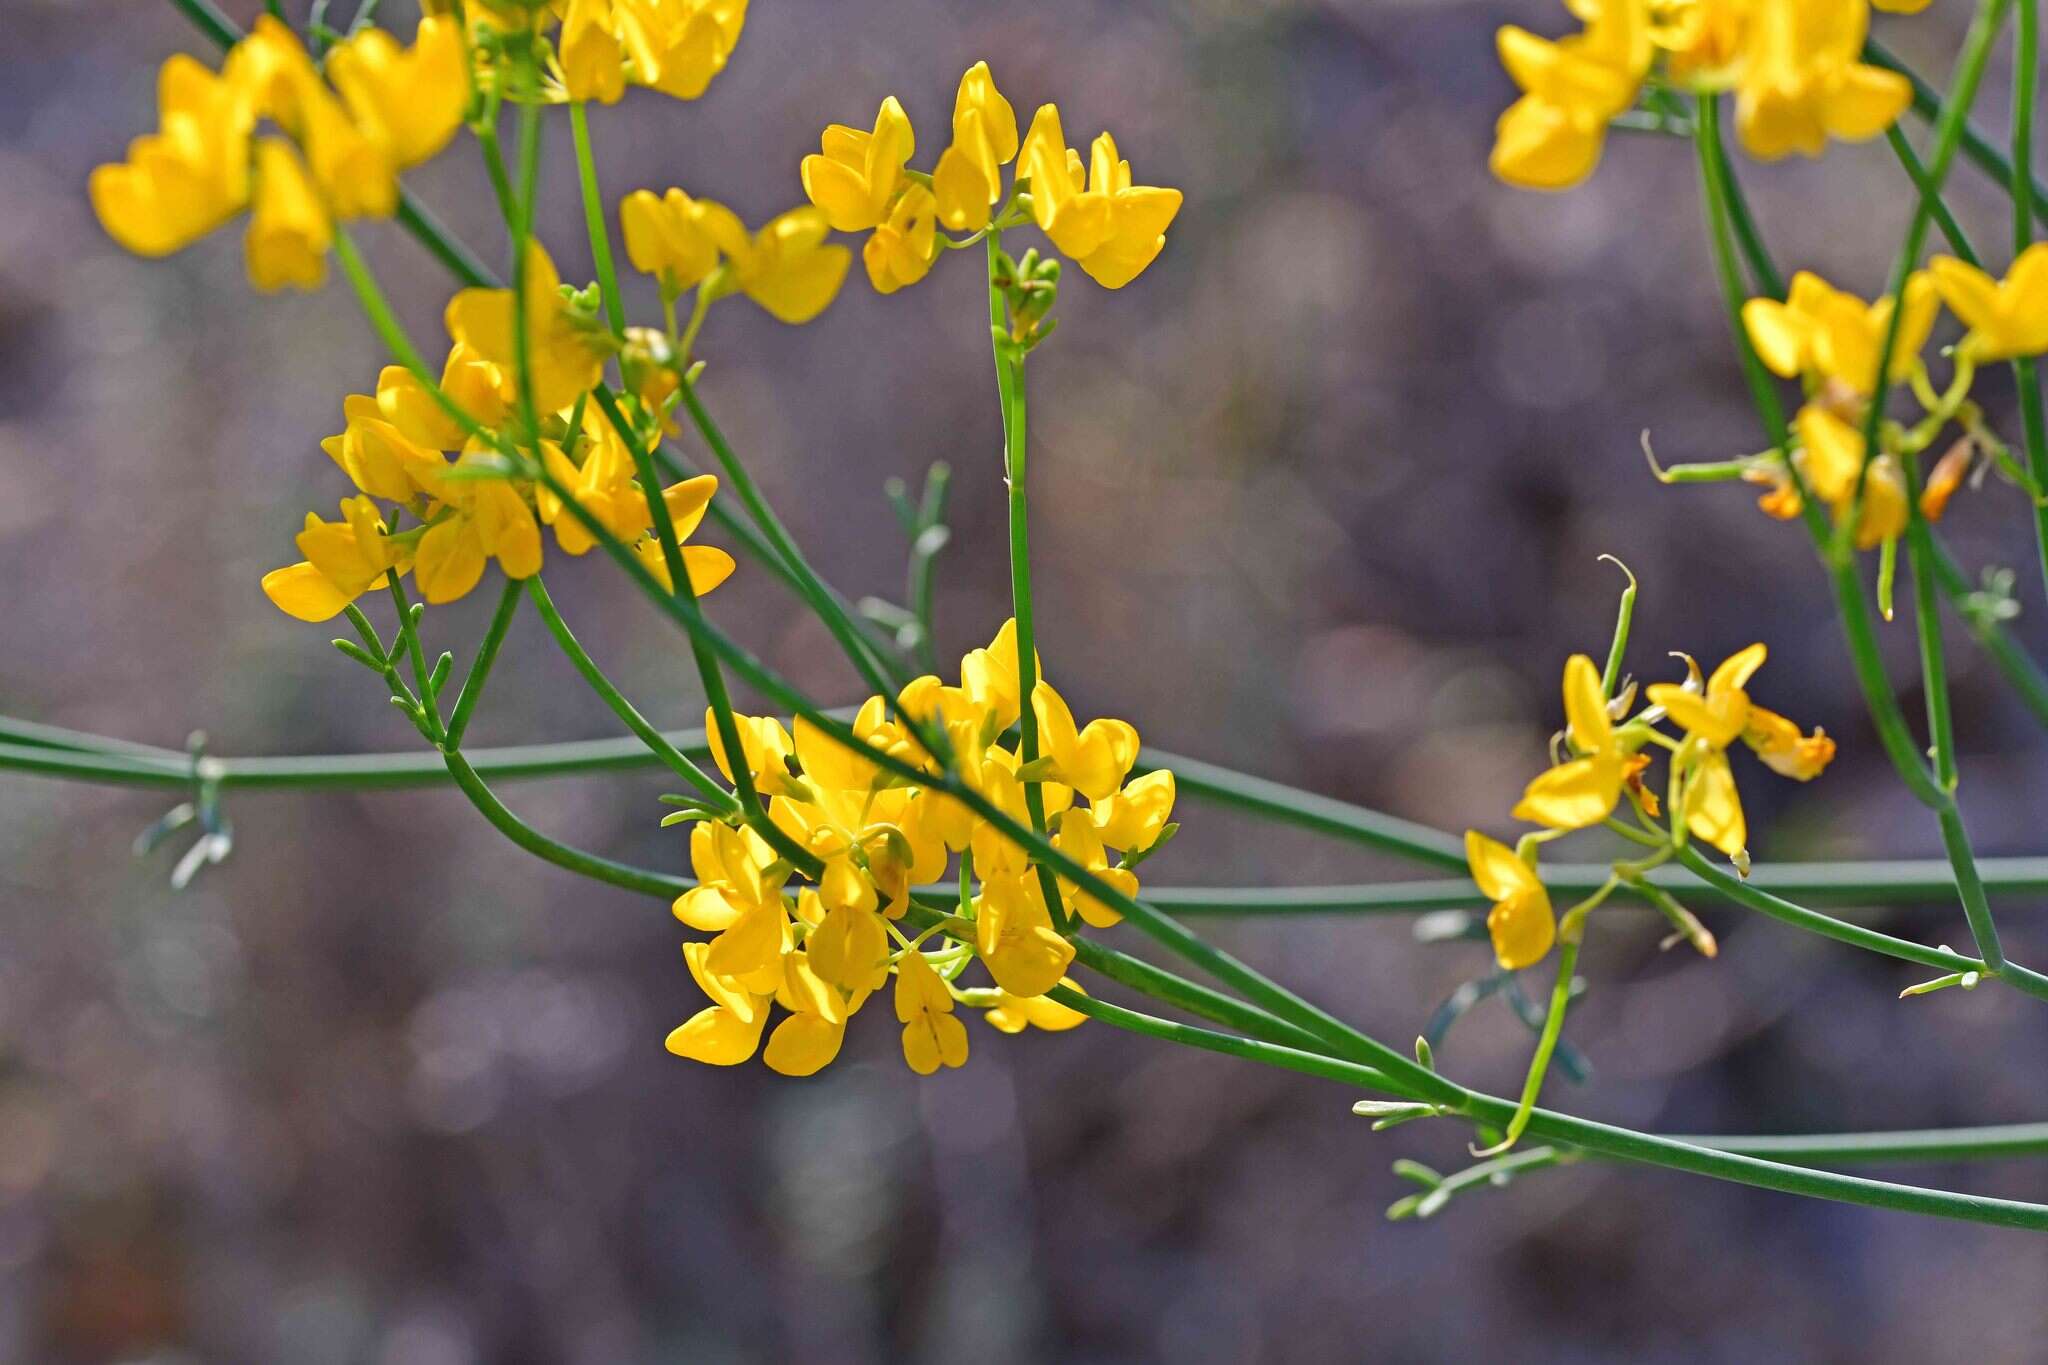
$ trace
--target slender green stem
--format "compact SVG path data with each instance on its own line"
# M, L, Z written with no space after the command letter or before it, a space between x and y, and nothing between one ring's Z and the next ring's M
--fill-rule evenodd
M820 862L770 819L757 790L718 658L699 638L691 636L691 648L736 789L739 805L747 820L766 841L806 875L816 876ZM687 600L694 610L699 603L651 457L611 394L599 390L598 403L629 451L639 472L666 569L671 579L670 595L677 600ZM571 503L579 516L585 515L580 503L550 479L551 489Z
M1717 137L1714 142L1720 158L1720 172L1726 191L1729 222L1757 294L1780 300L1786 297L1786 285L1769 252L1722 140Z
M513 815L494 795L460 752L448 751L443 754L445 765L459 788L495 828L516 846L554 865L591 879L665 899L672 899L695 886L693 881L626 865L578 850L540 834Z
M1968 242L1967 236L1949 209L1938 187L1933 184L1913 147L1901 129L1895 125L1887 131L1887 141L1920 195L1920 199L1958 257L1972 264L1978 264L1976 254Z
M1908 519L1906 551L1913 589L1916 627L1932 757L1937 781L1951 794L1957 787L1958 773L1939 596L1933 563L1934 554L1930 529L1920 506L1921 483L1916 459L1908 457L1901 460L1907 489Z
M2002 980L2031 996L2048 1000L2048 977L2010 962L1991 964L1940 948L1930 948L1856 925L1798 905L1729 875L1705 859L1696 849L1688 848L1678 856L1685 866L1726 897L1746 907L1821 936L1895 958L1950 971L1973 971Z
M1783 1192L1879 1208L2031 1230L2048 1230L2048 1206L1949 1192L1822 1171L1691 1141L1645 1134L1537 1108L1526 1129L1530 1136L1575 1147L1590 1155L1657 1166ZM1365 1089L1381 1089L1336 1059L1156 1018L1069 991L1057 997L1066 1006L1127 1031L1313 1075ZM1468 1093L1463 1113L1477 1120L1503 1126L1515 1112L1509 1101ZM1841 1137L1820 1138L1824 1146L1847 1145Z
M1570 1003L1572 981L1580 948L1578 936L1573 935L1560 944L1551 999L1537 1045L1526 1073L1522 1092L1500 1142L1474 1154L1483 1157L1495 1156L1514 1146L1527 1128L1546 1077L1551 1058L1556 1048Z
M718 810L736 814L739 805L732 796L643 717L589 656L556 608L538 574L525 581L525 589L556 642L588 686L638 738L648 752L688 782Z
M458 695L446 729L445 748L458 749L518 606L520 585L518 581L507 578L497 607ZM531 581L538 585L538 576Z
M1018 757L1020 766L1029 766L1041 756L1034 695L1038 679L1034 608L1029 557L1025 381L1022 365L1011 361L999 339L993 349L1004 438L1003 447L1008 509L1010 581L1016 644L1020 704ZM986 254L990 273L989 306L992 326L1000 333L1008 323L1003 290L995 283L1001 257L1001 232L991 230L986 237ZM1052 871L1040 863L1036 872L1045 901L1064 932L1071 924ZM1042 784L1036 779L1023 783L1026 808L1032 829L1042 838L1047 828Z
M525 433L535 458L540 458L540 424L534 396L531 323L527 300L531 285L528 246L532 239L537 190L541 123L539 105L530 98L520 104L518 122L519 191L510 223L514 304L512 314L517 401ZM659 502L658 490L649 490L649 502Z
M569 106L571 127L579 172L579 179L587 232L608 323L615 338L623 338L625 325L622 298L609 238L608 225L596 171L584 102L574 100Z

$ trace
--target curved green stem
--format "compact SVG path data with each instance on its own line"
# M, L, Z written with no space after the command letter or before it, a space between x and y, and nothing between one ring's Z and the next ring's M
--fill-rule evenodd
M665 764L710 801L714 808L736 814L739 806L732 796L671 742L667 736L650 724L592 660L561 616L543 584L539 574L525 580L525 589L558 645L587 684L639 740L653 757Z
M461 753L445 752L442 758L455 783L492 825L512 843L547 862L591 879L664 899L672 899L695 886L691 880L633 867L578 850L539 833L513 815L484 783Z

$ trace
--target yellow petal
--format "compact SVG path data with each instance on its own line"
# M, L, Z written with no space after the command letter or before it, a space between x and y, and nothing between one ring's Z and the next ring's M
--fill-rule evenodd
M766 1065L780 1074L796 1077L811 1076L835 1059L840 1049L845 1035L845 1020L834 1022L816 1014L800 1013L785 1018L770 1035L763 1059Z
M1746 847L1746 825L1732 771L1725 754L1716 749L1704 758L1689 784L1686 797L1687 824L1690 832L1732 858Z
M1541 889L1541 883L1535 871L1507 846L1476 831L1467 830L1466 850L1469 869L1480 892L1490 900L1502 900Z
M1570 761L1547 770L1529 783L1521 800L1512 810L1514 818L1542 824L1554 829L1575 830L1598 824L1612 812L1619 799L1626 764L1618 753L1607 754Z
M266 573L261 582L262 589L274 604L291 616L306 622L326 621L341 613L353 598L342 593L309 562L302 562Z
M1555 941L1556 922L1548 897L1539 891L1534 894L1519 895L1496 903L1488 914L1487 925L1497 960L1504 970L1518 970L1534 965L1546 955Z
M767 1017L765 1009L750 1023L719 1006L711 1006L701 1011L669 1034L665 1042L668 1051L684 1058L718 1066L738 1065L751 1058L758 1047Z

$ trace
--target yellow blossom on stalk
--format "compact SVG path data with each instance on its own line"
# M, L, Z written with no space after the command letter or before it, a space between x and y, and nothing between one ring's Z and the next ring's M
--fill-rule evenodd
M954 1015L955 1003L947 985L920 952L906 953L898 966L894 1000L896 1016L903 1025L902 1046L907 1065L919 1075L933 1075L941 1066L958 1067L965 1064L968 1052L968 1040L964 1024Z
M374 408L397 433L415 445L434 450L460 449L468 439L467 428L453 417L419 379L404 366L388 366L379 373ZM482 429L493 430L504 424L516 397L508 370L482 358L473 348L457 342L448 352L438 387L441 394ZM358 422L348 404L344 404L353 430ZM379 494L398 498L402 494Z
M224 224L248 202L250 177L246 146L253 118L243 93L187 55L176 54L163 63L158 80L159 132L135 139L125 162L100 166L93 171L88 188L96 214L109 234L126 249L147 256L162 256L178 250Z
M748 7L747 0L613 0L615 27L630 62L629 73L633 82L685 100L699 98L726 65L741 36Z
M1853 537L1858 549L1869 550L1903 533L1908 518L1903 474L1895 458L1885 453L1870 461L1865 473L1866 448L1863 433L1824 404L1808 402L1794 418L1794 430L1801 444L1793 458L1815 495L1831 507L1838 519L1847 516L1856 503L1860 478L1862 498Z
M341 96L356 126L402 170L437 155L460 127L469 96L467 60L462 34L453 18L427 16L420 21L412 47L405 48L388 32L371 26L337 43L326 59L326 73Z
M469 451L453 463L416 475L441 507L429 515L429 523L419 541L414 574L427 603L439 605L463 597L477 585L488 560L495 558L508 578L525 579L540 571L543 547L533 510L510 481L496 477L447 476L456 469L488 457L484 451Z
M1496 39L1502 64L1524 94L1499 117L1490 165L1495 175L1512 185L1538 189L1565 189L1582 181L1597 165L1609 120L1632 105L1653 57L1646 0L1606 0L1594 9L1583 33L1553 42L1514 25L1502 27Z
M1566 663L1563 679L1563 697L1570 743L1579 756L1553 767L1533 780L1512 812L1514 817L1561 830L1581 829L1605 821L1618 803L1628 766L1628 755L1618 740L1602 690L1600 672L1588 656L1575 653Z
M700 821L692 828L691 861L700 885L677 898L672 907L677 918L691 927L717 936L707 946L706 969L741 982L764 994L772 994L781 980L781 956L792 947L792 927L783 885L789 873L765 841L752 828L736 828L717 821Z
M797 1077L812 1075L835 1059L842 1045L848 1018L860 1002L850 1002L812 969L807 952L791 952L784 959L784 981L775 999L789 1012L770 1035L762 1060L780 1074Z
M833 230L848 232L867 230L881 223L905 178L904 167L914 151L914 132L909 117L893 95L881 104L871 132L840 124L828 125L821 137L821 152L804 156L799 169L806 196L825 216Z
M250 281L258 290L271 291L290 285L303 290L317 289L326 275L326 254L333 241L333 227L296 150L282 138L262 138L255 145L255 195L245 242L246 266Z
M367 590L384 586L389 572L406 573L413 558L408 548L386 536L386 529L373 501L364 495L341 500L342 521L328 522L309 512L296 542L306 560L265 574L261 588L277 607L300 620L314 623L331 619Z
M1759 356L1772 371L1788 379L1806 375L1838 381L1856 394L1869 394L1895 305L1889 296L1871 304L1835 288L1810 271L1796 273L1785 302L1764 298L1750 299L1741 310L1745 328ZM1904 292L1906 303L1890 358L1887 382L1899 383L1912 373L1934 324L1941 301L1930 273L1916 271L1909 277Z
M649 190L633 191L620 202L620 219L628 257L636 269L656 277L666 294L674 295L701 282L718 266L719 245L705 228L698 202L678 188L671 188L658 198Z
M1074 945L1056 931L1038 878L1026 871L1013 876L984 879L981 895L976 902L977 953L999 986L1012 994L1029 997L1043 994L1059 982L1074 957Z
M1936 256L1928 267L1941 297L1969 330L1959 349L1973 361L1982 362L2048 353L2048 243L2036 243L2020 253L2003 280L1995 280L1979 268L1949 256Z
M1079 154L1066 145L1057 107L1049 103L1039 108L1019 153L1019 174L1030 177L1033 218L1058 249L1104 287L1114 289L1129 283L1157 257L1164 245L1164 234L1183 203L1178 189L1134 185L1129 162L1121 158L1112 135L1104 131L1092 145L1085 181Z
M714 973L707 967L708 945L694 942L685 944L682 951L692 977L712 1003L668 1034L665 1046L672 1053L688 1059L720 1066L738 1065L753 1057L766 1026L772 992L755 992L730 978Z
M580 467L554 442L542 442L543 461L554 481L569 491L577 505L620 540L632 543L649 534L653 524L652 507L636 478L636 467L625 442L601 411L586 414L585 436ZM707 474L676 482L663 490L662 495L677 540L685 543L701 522L718 486L717 477ZM553 489L544 485L535 488L535 499L541 522L553 528L557 542L568 555L583 555L596 544L596 538ZM681 553L695 593L702 596L724 581L736 567L730 555L717 547L681 544ZM659 544L653 543L654 558L662 558Z
M573 101L594 101L610 104L622 99L626 83L625 50L618 33L613 0L568 0L556 44L561 81L567 97Z
M1044 996L1028 998L1019 997L1004 991L996 1006L990 1008L984 1016L989 1024L1004 1033L1016 1034L1031 1026L1049 1032L1065 1031L1086 1022L1088 1015ZM1072 978L1063 978L1056 984L1080 994L1087 994Z
M874 290L885 295L919 281L929 272L938 251L936 232L936 203L932 191L914 183L905 187L884 221L876 226L863 248L863 262Z
M1469 869L1480 892L1494 902L1485 921L1498 963L1504 970L1520 970L1541 961L1556 940L1556 920L1548 893L1534 869L1505 845L1473 830L1466 833L1466 850Z
M1736 127L1745 148L1760 158L1775 159L1794 152L1819 156L1829 137L1854 141L1877 137L1892 125L1911 103L1911 85L1904 75L1858 61L1868 26L1868 0L1771 0L1753 7L1747 51L1737 81Z
M825 309L837 294L852 257L845 247L826 243L829 226L823 211L808 206L783 213L749 236L739 218L723 205L699 199L692 211L724 256L728 288L744 293L777 320L793 324L806 323Z
M1733 858L1740 855L1747 843L1746 822L1726 750L1740 736L1777 772L1807 781L1831 761L1835 747L1821 730L1808 739L1783 717L1753 706L1745 686L1766 658L1766 647L1758 642L1728 658L1706 678L1702 691L1678 684L1652 684L1645 693L1651 702L1664 708L1669 719L1686 732L1690 744L1672 761L1682 765L1681 812L1691 833Z
M559 276L549 254L537 239L528 239L525 320L533 404L542 416L565 408L598 383L601 378L608 343L600 323L578 311L561 293ZM514 290L470 287L457 293L447 306L444 319L451 338L508 375L517 375Z
M977 232L988 224L991 208L1002 198L1002 169L1019 151L1018 127L1012 106L996 87L986 61L980 61L964 73L958 86L952 122L952 143L940 156L931 177L938 218L951 231Z

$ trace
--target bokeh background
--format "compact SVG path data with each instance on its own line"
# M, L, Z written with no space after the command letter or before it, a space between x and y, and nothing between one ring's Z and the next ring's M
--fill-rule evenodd
M920 1083L902 1067L886 1009L860 1018L839 1064L809 1082L678 1063L660 1038L698 1005L666 908L525 860L451 791L234 797L235 855L181 894L166 885L175 850L128 856L163 796L0 776L0 1359L71 1362L1030 1361L2029 1359L2041 1350L2048 1242L1631 1170L1580 1165L1463 1197L1429 1223L1386 1224L1396 1156L1459 1165L1463 1135L1426 1124L1375 1137L1330 1085L1089 1028L1007 1039L975 1023L970 1067ZM1550 4L1207 0L1183 3L758 0L732 68L694 105L642 93L593 115L607 195L676 183L760 219L799 200L796 164L827 121L867 122L884 93L900 95L935 153L959 70L986 56L1021 113L1056 98L1076 142L1111 126L1141 177L1188 192L1161 262L1118 295L1071 275L1057 338L1031 364L1036 573L1046 659L1079 712L1131 717L1150 741L1442 825L1492 827L1543 755L1563 655L1605 648L1623 557L1644 581L1632 666L1651 676L1766 639L1759 698L1842 739L1836 767L1809 788L1743 769L1759 858L1934 854L1935 835L1875 751L1809 549L1738 488L1660 489L1644 473L1639 431L1668 459L1718 458L1758 446L1709 273L1687 145L1618 135L1593 182L1564 198L1506 190L1483 170L1493 119L1511 94L1491 52L1497 24L1567 25ZM316 444L383 360L346 292L252 298L232 230L159 264L118 252L86 208L85 176L151 122L156 64L201 44L166 5L136 0L11 0L0 78L0 702L8 713L174 746L202 727L220 754L367 751L418 744L372 683L256 590L305 510L345 491ZM1598 1072L1551 1097L1588 1115L1666 1131L1804 1131L2040 1118L2042 1022L2031 1004L1998 989L1896 1003L1913 973L1711 907L1720 960L1656 953L1657 927L1625 911L1599 924L1569 1034ZM791 330L735 304L709 330L707 398L819 566L848 592L900 596L905 550L881 486L950 461L956 514L937 595L942 658L984 641L1006 612L998 435L977 266L949 257L924 285L883 300L856 279L818 324ZM1405 918L1214 924L1230 946L1383 1037L1410 1037L1438 1001L1489 966L1479 943L1418 944ZM1781 260L1874 293L1911 206L1881 144L1743 172ZM1983 852L2041 852L2048 785L2039 735L1960 640L1955 688L1967 815ZM703 705L680 641L601 562L556 559L549 583L596 655L660 723L690 725ZM1190 806L1154 883L1275 884L1414 875L1374 857ZM472 735L481 744L615 734L529 614L517 624ZM685 840L656 828L661 777L507 787L535 825L611 856L682 870ZM827 637L760 573L745 569L715 600L721 621L828 700L857 696ZM1512 1089L1530 1038L1496 1001L1460 1023L1439 1055L1464 1080ZM1958 500L1946 528L1969 565L2028 563L2025 509L1997 487ZM460 148L411 179L493 261L505 255L474 153ZM416 336L435 338L449 283L396 229L370 227L374 256ZM567 276L588 278L565 124L550 120L541 226ZM1937 76L1957 49L1961 4L1880 28ZM2022 1199L2048 1197L2039 1165L1903 1173ZM2003 240L2002 201L1959 167L1959 206L1985 242ZM490 610L487 594L428 616L431 638L464 649ZM1916 938L1963 942L1959 913L1875 909ZM2048 957L2048 941L2019 902L2004 913L2016 957ZM2038 585L2023 571L2021 634L2048 646ZM1993 421L2014 429L2009 380L1982 380ZM1906 687L1912 642L1902 619L1885 641ZM2005 119L2001 56L1979 121Z

